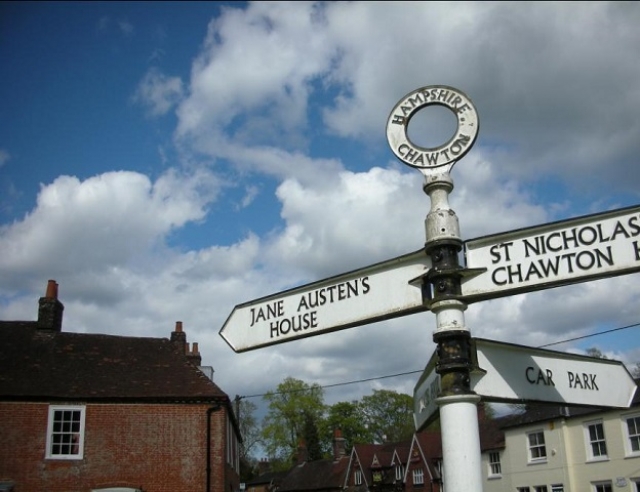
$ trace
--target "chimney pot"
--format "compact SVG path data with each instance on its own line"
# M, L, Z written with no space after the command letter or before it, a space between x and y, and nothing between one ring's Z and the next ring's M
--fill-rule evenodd
M54 280L48 280L45 296L46 298L53 299L57 299L58 297L58 285L56 281Z
M58 284L53 280L48 280L45 296L39 299L38 320L38 329L49 330L59 332L61 331L64 306L58 299Z
M175 343L177 348L184 354L188 354L188 345L186 339L186 333L182 329L182 321L177 321L175 325L175 330L171 334L170 338L171 342Z

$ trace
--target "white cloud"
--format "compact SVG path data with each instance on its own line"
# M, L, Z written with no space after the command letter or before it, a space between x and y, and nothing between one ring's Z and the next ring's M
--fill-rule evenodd
M37 272L47 272L49 276L70 273L86 275L93 271L117 273L144 263L146 255L171 232L189 222L201 220L206 215L206 206L216 197L217 183L213 176L203 171L190 175L184 175L170 169L153 183L144 175L127 171L110 172L81 181L77 177L61 176L49 185L43 185L39 194L36 208L22 220L0 227L0 248L3 252L0 262L0 270L4 278L12 278L17 282L29 282Z
M134 102L139 103L146 107L151 116L161 116L167 113L181 101L184 95L183 85L182 80L178 77L169 77L162 73L156 68L152 66L147 72L138 85L133 97Z
M225 9L221 16L211 22L203 50L193 65L189 96L179 108L178 134L182 136L199 136L233 124L233 134L242 136L245 125L263 123L272 130L270 137L282 139L283 134L295 133L306 127L309 95L314 80L327 69L335 53L324 25L324 6L303 2L258 2L249 4L247 10ZM252 110L251 120L245 120L242 115ZM254 140L258 135L251 133Z
M325 130L347 138L358 138L384 149L384 124L392 106L406 93L426 84L450 84L466 92L478 104L481 126L479 145L495 152L494 161L503 167L503 172L534 180L543 172L574 181L578 187L590 182L585 175L632 190L626 178L638 168L631 163L640 150L637 119L632 109L640 103L640 91L626 81L640 78L640 63L635 63L640 37L633 20L640 20L640 9L634 5L602 2L571 4L513 4L498 2L432 3L416 2L338 2L325 4L256 2L245 10L229 9L211 23L205 44L193 67L188 96L179 107L178 135L198 141L225 130L244 145L274 145L303 148L307 139L295 136L306 127L315 106L324 117ZM620 164L603 168L601 162ZM217 156L214 145L207 150Z

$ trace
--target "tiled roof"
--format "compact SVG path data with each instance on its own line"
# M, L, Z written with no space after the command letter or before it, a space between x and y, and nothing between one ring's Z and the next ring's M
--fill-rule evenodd
M228 401L228 396L179 351L175 344L167 339L59 332L37 329L37 322L16 322L0 321L0 399L18 401L44 399L54 400L119 401Z
M349 461L349 457L345 456L336 461L332 460L323 460L307 461L293 467L282 481L278 490L279 492L296 491L318 491L341 490L344 483L346 469Z
M252 486L270 484L279 484L286 475L287 475L288 471L274 472L270 471L262 474L246 482L246 486Z

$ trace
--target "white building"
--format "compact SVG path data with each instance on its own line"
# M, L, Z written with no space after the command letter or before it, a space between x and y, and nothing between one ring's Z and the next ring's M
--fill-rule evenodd
M504 433L504 447L484 451L482 456L484 487L486 492L640 492L640 392L636 392L631 409L599 409L575 407L559 407L555 405L530 405L524 413L499 418L500 426Z

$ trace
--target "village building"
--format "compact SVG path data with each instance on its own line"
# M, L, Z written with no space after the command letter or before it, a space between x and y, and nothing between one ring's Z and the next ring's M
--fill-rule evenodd
M49 280L45 296L39 299L38 321L0 321L0 443L0 490L20 492L40 491L55 492L234 492L239 490L239 449L241 438L229 397L212 379L213 368L202 366L197 344L188 344L180 321L169 338L149 338L66 332L62 330L63 306L58 299L58 283Z

